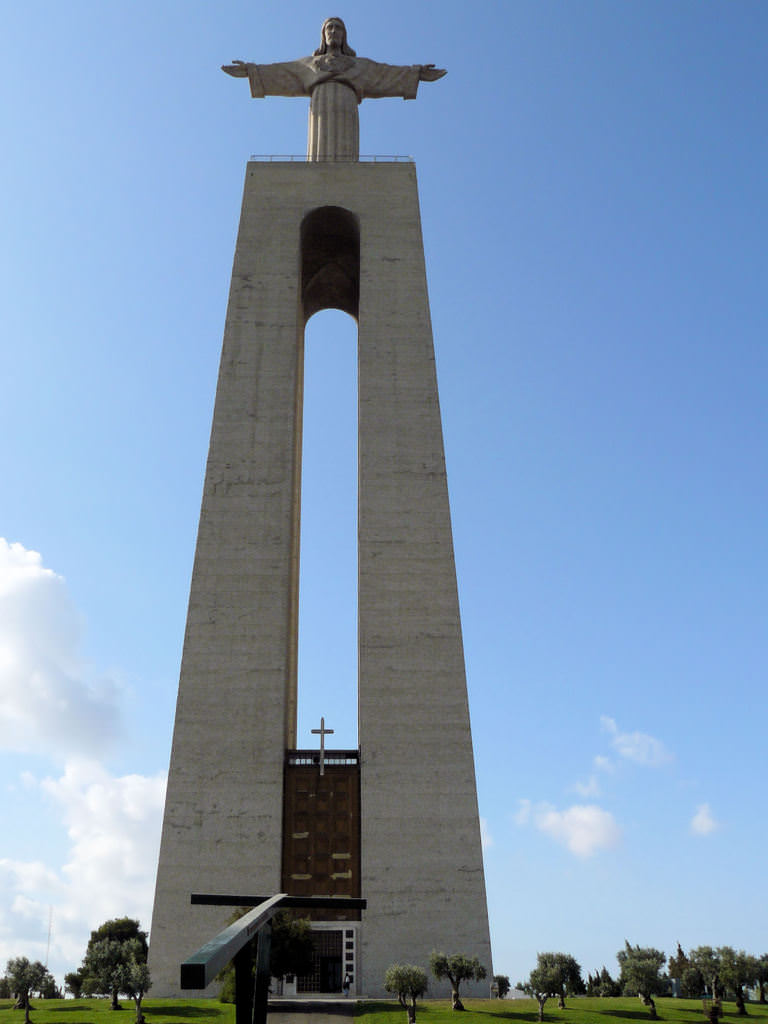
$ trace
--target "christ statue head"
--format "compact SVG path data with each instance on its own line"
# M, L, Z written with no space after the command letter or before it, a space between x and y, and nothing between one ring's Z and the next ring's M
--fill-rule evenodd
M356 52L348 45L346 28L342 19L338 17L330 17L324 21L321 31L321 46L313 52L315 56L323 54L333 50L352 57L356 56Z

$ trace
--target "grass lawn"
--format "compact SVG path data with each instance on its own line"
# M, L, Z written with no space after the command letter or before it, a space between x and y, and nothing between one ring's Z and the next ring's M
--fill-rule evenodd
M123 1011L115 1016L115 1012L110 1010L110 999L48 1000L32 999L31 1024L132 1024L135 1020L135 1007L132 1000L120 1000ZM141 1004L148 1024L182 1024L185 1020L197 1024L234 1024L234 1005L221 1003L214 999L201 999L155 1000L146 996ZM0 1024L24 1024L24 1012L12 1009L12 1001L0 1001Z
M535 1000L468 1000L465 1014L453 1013L448 1000L418 1001L417 1020L421 1024L500 1024L504 1021L514 1024L534 1024L539 1019ZM643 1022L649 1020L648 1012L637 999L574 998L569 1000L566 1010L558 1010L554 998L545 1004L545 1023L550 1024L625 1024L629 1021ZM134 1024L134 1007L132 1001L122 1001L123 1010L116 1019L107 999L83 999L79 1000L33 1000L32 1024ZM182 1024L185 1020L197 1024L234 1024L234 1006L209 999L154 1000L150 997L144 999L143 1008L148 1024ZM674 1024L705 1024L701 1001L659 998L656 1002L659 1019ZM361 1001L356 1004L357 1024L406 1024L406 1012L395 1002ZM12 1010L12 1001L0 1001L0 1024L23 1024L24 1012ZM754 1024L768 1024L768 1005L749 1003L748 1014ZM725 1003L722 1024L744 1024L744 1018L737 1017L735 1003Z
M428 1024L496 1024L506 1020L512 1024L538 1021L538 1005L535 1000L478 1000L464 999L466 1012L462 1014L452 1012L449 1001L418 1001L417 1006L417 1023ZM549 999L545 1005L544 1016L546 1024L624 1024L628 1021L644 1022L649 1020L649 1013L636 998L573 998L566 1000L566 1010L557 1010L557 999ZM706 1024L700 1000L658 998L655 1000L659 1019L677 1024ZM359 1024L406 1024L406 1012L396 1004L381 1002L360 1002L358 1008ZM768 1006L752 1003L747 1007L754 1024L768 1024ZM723 1003L724 1013L721 1024L743 1024L744 1018L737 1017L735 1003Z

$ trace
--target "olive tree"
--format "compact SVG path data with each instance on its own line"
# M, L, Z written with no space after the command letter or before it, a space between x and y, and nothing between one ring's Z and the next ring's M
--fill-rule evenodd
M141 929L138 921L127 917L107 921L91 933L80 973L84 976L83 990L88 993L110 994L112 1011L121 1009L118 1000L119 993L127 993L124 983L127 976L126 972L133 961L146 964L148 948L146 932Z
M83 968L88 989L94 993L107 994L111 996L110 1010L122 1010L118 1000L123 979L123 970L125 955L124 944L118 940L105 938L90 944L83 962Z
M663 991L664 983L660 971L666 961L665 953L650 947L632 946L625 940L625 949L618 952L617 957L621 970L620 981L626 994L637 994L644 1004L650 1008L650 1019L658 1020L653 996Z
M144 1018L141 1005L143 997L151 986L151 978L145 955L137 938L123 944L124 957L119 984L120 990L135 1002L136 1024L144 1024Z
M527 994L536 999L538 1006L538 1019L541 1023L544 1019L544 1007L548 998L559 993L560 978L559 973L552 959L552 955L539 953L537 957L537 966L531 971L528 980L518 984L519 988Z
M25 1010L25 1024L30 1021L30 996L33 991L39 991L46 981L46 976L50 977L49 973L44 965L38 961L31 962L27 957L16 957L8 960L6 968L6 975L10 989L16 998L15 1008Z
M744 989L755 984L759 973L758 962L756 958L746 954L743 950L737 951L731 947L725 946L717 949L720 960L720 979L723 986L734 994L738 1015L747 1015L745 1003Z
M705 986L709 988L714 1001L722 995L719 976L721 965L719 951L707 946L700 946L690 950L688 957L690 964L700 972Z
M478 982L486 978L487 973L485 967L481 965L477 957L469 957L464 954L447 955L441 952L433 951L430 957L430 968L436 979L441 980L445 979L450 982L452 995L452 1010L463 1011L464 1007L459 995L459 987L462 981L474 981Z
M416 1001L425 994L428 988L428 978L424 969L415 965L392 964L387 970L385 974L384 984L385 990L396 995L400 1004L407 1012L409 1024L414 1024L416 1017Z
M563 953L546 953L539 956L551 962L557 982L557 989L551 995L558 995L558 1006L561 1010L566 1008L565 999L566 995L576 995L583 994L585 989L580 966L573 956Z

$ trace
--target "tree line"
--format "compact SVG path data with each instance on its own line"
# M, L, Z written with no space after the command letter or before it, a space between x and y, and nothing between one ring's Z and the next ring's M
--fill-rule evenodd
M657 1019L654 997L676 995L686 998L704 998L706 1016L715 1024L722 1013L722 1000L732 998L738 1015L745 1015L748 990L754 990L760 1003L765 1003L768 980L768 954L755 956L729 946L698 946L685 952L678 941L675 954L668 958L661 950L627 943L616 953L620 973L614 979L605 966L584 978L581 966L571 954L555 952L538 953L536 966L517 987L538 1001L540 1022L544 1019L544 1006L549 998L557 998L560 1009L568 996L637 996L649 1009L649 1019ZM65 975L65 989L74 996L110 995L112 1009L120 1009L118 998L121 994L134 1000L137 1024L143 1024L142 1000L151 983L147 962L147 934L133 918L108 920L91 934L80 969ZM62 998L54 978L42 963L18 956L7 961L5 977L0 978L0 998L15 998L15 1008L25 1011L25 1023L30 1023L31 998ZM270 968L273 976L307 973L312 957L311 923L284 915L275 918ZM486 978L486 970L477 957L433 951L429 969L436 979L450 982L452 1009L463 1010L459 987L466 981L480 981ZM420 965L394 964L386 971L385 986L408 1012L409 1021L415 1021L416 1001L428 992L428 974ZM501 999L510 991L510 981L506 975L494 975L493 990ZM224 970L218 979L223 983L222 998L229 999L233 980Z
M118 998L120 994L132 999L135 1003L137 1024L143 1024L142 1000L151 983L147 962L148 945L146 932L141 930L139 922L130 918L109 920L92 932L80 968L65 975L65 989L76 998L83 996L106 995L111 996L111 1010L121 1010ZM0 979L0 997L15 998L15 1008L25 1010L25 1024L30 1023L31 999L36 995L40 998L61 998L62 993L56 986L55 981L44 965L38 961L30 962L25 956L8 960L4 979Z
M746 994L749 989L757 990L759 1002L765 1003L768 980L768 954L755 956L729 946L716 947L700 946L692 949L686 954L678 941L676 953L668 959L662 951L625 942L625 947L616 954L620 972L614 980L605 967L584 979L581 967L572 955L561 953L541 953L537 955L537 963L526 981L518 983L518 988L535 998L539 1005L539 1021L543 1020L544 1005L549 997L558 997L558 1007L565 1008L565 996L589 995L603 997L638 996L649 1009L649 1019L657 1019L654 996L677 995L687 998L708 998L707 1014L714 1023L721 1014L721 1001L730 996L736 1004L738 1015L747 1015Z

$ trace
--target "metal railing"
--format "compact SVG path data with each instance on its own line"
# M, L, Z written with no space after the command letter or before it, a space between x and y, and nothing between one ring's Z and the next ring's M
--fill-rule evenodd
M248 160L256 162L293 162L344 163L367 162L414 162L414 157L407 155L364 155L346 160L332 160L308 161L305 154L297 155L252 154Z

